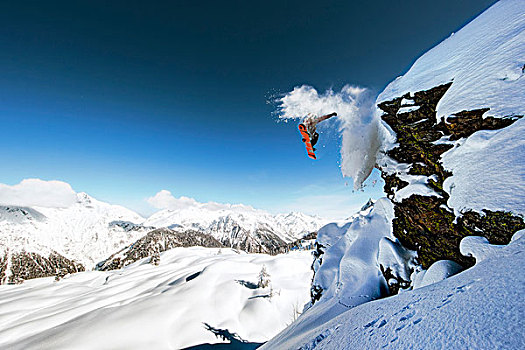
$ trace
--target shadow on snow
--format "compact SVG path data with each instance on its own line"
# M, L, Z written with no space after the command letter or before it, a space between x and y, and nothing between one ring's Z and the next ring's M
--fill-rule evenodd
M216 337L229 342L229 343L206 344L202 344L186 348L182 350L249 350L256 349L264 343L251 343L246 341L239 337L236 333L232 333L226 329L221 329L215 328L206 323L204 323L205 328L209 331L215 334Z

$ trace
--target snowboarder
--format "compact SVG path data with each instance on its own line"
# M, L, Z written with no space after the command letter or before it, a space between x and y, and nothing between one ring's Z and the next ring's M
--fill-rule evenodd
M316 130L316 125L320 122L330 118L337 115L334 111L333 113L319 117L310 114L304 119L303 123L300 123L298 127L300 132L302 136L302 140L305 144L308 156L312 159L316 159L315 150L313 146L317 143L319 136Z
M334 112L333 113L325 115L318 117L311 114L306 117L303 123L306 127L308 133L310 137L310 142L313 147L317 142L319 137L318 131L317 133L316 129L316 125L321 122L330 118L337 115L337 114L338 113ZM315 152L315 147L314 150Z

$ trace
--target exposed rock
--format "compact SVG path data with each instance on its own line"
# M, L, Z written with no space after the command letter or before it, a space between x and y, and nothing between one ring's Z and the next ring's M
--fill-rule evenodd
M150 259L150 264L157 266L160 264L160 253L157 252L153 254Z
M385 191L390 199L394 199L395 218L393 222L393 232L404 246L418 252L418 261L425 269L438 260L453 260L466 267L473 265L475 260L460 253L459 244L462 238L469 235L486 236L491 244L507 244L515 232L525 227L523 219L508 212L484 210L483 214L472 211L463 212L457 219L452 209L447 206L448 194L443 189L443 181L452 174L444 168L441 162L441 155L454 146L450 143L435 142L445 137L447 142L467 137L480 130L496 130L510 125L520 117L495 118L484 115L489 109L480 109L469 111L462 111L437 123L436 106L452 83L448 83L429 90L406 95L377 105L386 113L381 117L397 135L397 146L387 152L387 156L399 163L405 163L407 171L403 174L391 172L387 164L379 164L385 184ZM395 193L410 184L403 180L403 175L423 175L427 177L427 186L434 191L436 195L426 196L414 194L395 202ZM400 113L402 98L413 100L419 108L405 113ZM385 269L385 279L391 277Z
M119 227L123 229L124 231L128 232L133 231L154 230L155 228L156 227L148 226L144 226L140 224L136 224L129 221L125 221L119 220L117 221L113 221L109 223L109 227Z
M380 269L387 283L390 295L394 295L398 293L400 289L407 289L410 285L410 281L405 280L394 273L390 266L385 269L383 265L380 265Z

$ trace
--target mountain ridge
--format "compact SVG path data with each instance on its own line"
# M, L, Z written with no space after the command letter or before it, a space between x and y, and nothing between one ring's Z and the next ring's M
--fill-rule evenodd
M52 208L36 206L29 207L0 205L0 281L12 283L23 281L27 275L32 278L69 273L92 268L108 259L156 229L164 228L184 233L192 230L197 236L208 235L223 246L250 252L275 254L288 250L287 245L315 231L325 223L323 219L300 213L279 214L274 215L265 211L241 205L226 205L216 206L221 210L212 210L206 207L192 207L180 210L161 210L146 219L129 209L100 201L83 192L78 192L75 204L65 208ZM35 269L35 259L43 262L46 268ZM13 264L14 259L19 263Z

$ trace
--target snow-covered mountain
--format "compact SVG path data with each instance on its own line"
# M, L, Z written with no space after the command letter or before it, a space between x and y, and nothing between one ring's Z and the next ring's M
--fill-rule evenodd
M36 257L52 265L49 261L49 256L59 256L63 259L76 261L76 264L88 268L145 234L150 229L130 224L143 222L144 218L132 211L121 206L108 204L97 200L84 193L78 193L76 203L65 208L0 206L0 254L5 260L6 268L0 278L6 282L13 281L12 270L20 270L24 267L15 267L16 264L26 265ZM57 271L47 270L41 272L45 275L53 274ZM58 264L57 269L63 268Z
M167 227L180 232L193 232L197 235L212 235L211 239L217 239L222 245L246 251L276 254L287 250L287 244L317 230L324 223L322 219L298 213L273 215L267 212L242 205L220 205L220 209L215 208L190 206L180 210L161 210L146 220L136 213L121 206L108 204L97 200L84 193L76 193L76 203L65 208L4 206L0 206L0 283L15 282L24 279L79 271L85 269L92 269L98 263L107 259L155 229ZM40 261L34 264L35 259Z
M187 208L175 210L164 209L154 214L142 224L159 228L164 227L174 229L191 229L212 235L226 246L236 247L238 243L244 241L248 238L253 237L258 233L265 232L287 243L291 242L319 229L327 221L318 217L295 212L284 214L273 215L265 211L242 205L213 208L207 206L191 206Z
M78 193L76 203L69 207L59 208L34 207L30 208L7 206L0 206L0 245L12 251L24 250L30 252L45 254L53 250L63 255L76 260L85 265L90 266L104 258L131 241L143 235L146 229L141 227L132 227L126 224L143 222L144 218L132 211L121 206L108 204L97 200L84 193Z

